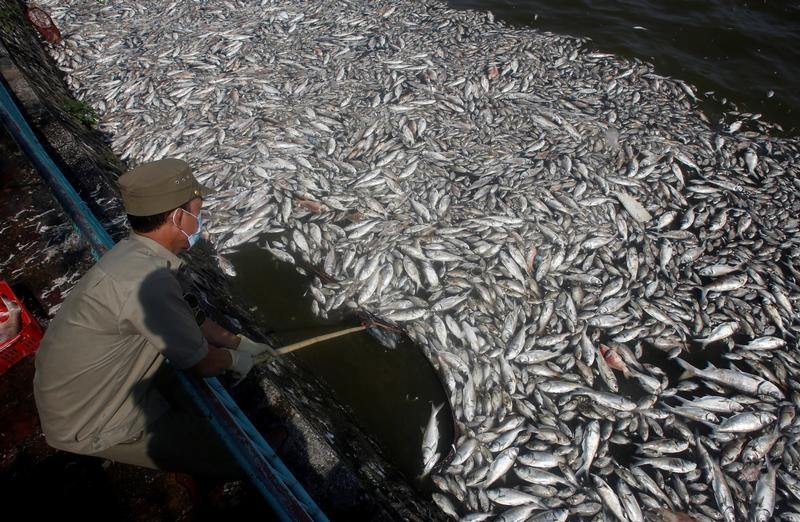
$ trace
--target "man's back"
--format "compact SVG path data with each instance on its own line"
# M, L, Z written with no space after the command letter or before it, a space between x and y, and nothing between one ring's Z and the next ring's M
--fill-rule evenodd
M207 345L181 297L181 289L172 272L180 263L177 257L150 239L135 234L114 246L75 286L50 325L37 353L34 392L44 432L50 445L77 453L93 453L134 437L166 411L168 406L151 384L153 376L163 363L162 353L182 368L194 365L207 352Z

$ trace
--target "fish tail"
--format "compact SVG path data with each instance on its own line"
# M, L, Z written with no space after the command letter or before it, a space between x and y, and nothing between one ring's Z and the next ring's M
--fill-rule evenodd
M674 359L685 371L679 376L679 380L687 379L697 375L697 369L690 364L679 358Z

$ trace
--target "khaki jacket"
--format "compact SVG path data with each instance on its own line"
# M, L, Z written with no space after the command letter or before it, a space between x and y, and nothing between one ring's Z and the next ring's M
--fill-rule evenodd
M91 454L136 437L146 427L166 412L169 406L155 388L151 379L167 358L177 368L188 368L203 360L209 348L174 274L182 262L173 253L151 239L132 233L130 237L118 243L88 271L71 291L48 328L37 352L34 382L34 395L43 431L49 444L57 448L76 453Z

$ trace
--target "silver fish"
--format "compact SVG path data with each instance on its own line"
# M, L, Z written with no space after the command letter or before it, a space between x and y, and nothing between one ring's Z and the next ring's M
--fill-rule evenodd
M600 426L598 421L594 420L587 425L581 445L583 462L580 468L576 471L576 475L587 475L599 447L600 439Z
M423 476L427 475L438 460L439 456L437 452L439 441L439 436L438 425L436 418L443 405L435 406L431 403L431 412L422 437L422 449L423 465L424 469L422 475Z

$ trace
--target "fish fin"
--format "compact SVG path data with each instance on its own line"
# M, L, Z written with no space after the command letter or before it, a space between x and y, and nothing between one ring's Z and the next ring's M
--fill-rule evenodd
M440 455L439 453L434 453L431 457L430 461L424 463L424 468L420 475L416 479L421 480L427 476L432 471L439 459Z
M670 359L674 359L680 356L683 350L679 346L671 351L670 351L667 358Z
M700 423L705 425L715 432L716 434L716 427L717 429L720 425L721 424L716 424L708 421L700 420L698 418L697 422L701 422Z

